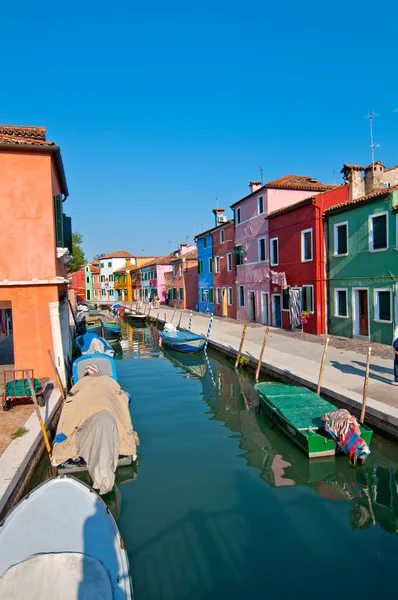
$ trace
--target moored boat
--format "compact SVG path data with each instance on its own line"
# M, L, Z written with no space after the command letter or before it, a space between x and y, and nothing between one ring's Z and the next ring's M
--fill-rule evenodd
M74 361L72 367L72 375L73 383L76 383L83 378L86 369L88 365L93 365L99 369L102 374L109 376L117 382L117 373L115 360L107 354L95 353L93 354L85 354Z
M321 419L326 415L338 410L336 406L318 396L316 393L302 387L272 382L267 382L254 385L260 399L261 405L274 423L310 458L315 458L327 456L334 456L336 452L336 440L325 430L325 422ZM360 426L360 436L369 447L373 431L361 422Z
M104 322L102 325L102 331L103 335L102 337L107 340L117 340L120 338L121 334L121 325L113 322Z
M86 485L73 478L64 476L48 480L29 493L6 517L0 529L0 597L16 600L31 598L100 598L104 600L132 600L133 595L128 558L117 525L102 499Z
M147 315L141 314L139 314L135 312L130 312L132 313L125 313L125 318L129 321L133 322L134 323L146 323L147 319Z
M109 356L113 356L115 352L114 350L102 337L95 333L91 332L86 332L86 333L76 337L75 339L75 343L79 350L81 355L88 354L92 354L99 353L108 354Z
M176 331L168 332L162 331L160 336L164 345L174 350L181 352L189 352L194 353L203 350L206 339L203 335L191 333L190 331Z

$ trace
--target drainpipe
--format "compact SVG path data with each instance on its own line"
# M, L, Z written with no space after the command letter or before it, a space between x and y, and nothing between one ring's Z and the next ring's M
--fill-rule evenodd
M60 321L59 302L49 302L49 310L53 344L53 349L55 361L63 386L66 387L66 380L64 356L62 341L62 335Z

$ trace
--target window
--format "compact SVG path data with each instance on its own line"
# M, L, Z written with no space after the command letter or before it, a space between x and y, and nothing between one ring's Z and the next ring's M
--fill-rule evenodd
M88 277L86 277L86 282L89 283L90 282L90 278Z
M103 288L101 292L103 297L104 295L105 297L105 293L106 293L104 289Z
M90 300L91 299L90 290L87 290L87 300Z
M383 188L387 188L391 187L391 184L389 182L385 182L384 184L383 182Z
M241 209L240 207L236 209L236 214L235 212L236 218L236 223L239 224L241 223Z
M175 278L177 274L177 266L175 265L173 265L173 278Z
M177 288L173 288L172 291L174 301L175 300L177 299Z
M348 223L346 222L344 223L334 224L334 255L338 256L339 255L348 255Z
M260 215L264 213L264 201L263 196L259 196L261 197L258 197L257 202L258 211L258 215Z
M392 297L391 290L381 289L375 289L375 320L380 321L387 322L391 322L392 318L392 312L391 301Z
M101 263L100 266L100 268L104 268L104 263Z
M265 238L260 238L258 241L258 259L261 263L262 262L266 260L266 253L265 242Z
M182 301L184 298L184 292L183 288L179 288L179 299Z
M101 275L101 282L105 282L105 276L103 275Z
M179 276L182 277L182 265L180 262L179 267Z
M108 267L112 267L112 262L108 262Z
M222 230L220 232L220 243L224 243L225 239L225 232L226 231Z
M124 281L126 284L127 280L127 275L124 275Z
M387 213L383 213L371 216L369 224L369 250L383 250L387 249L388 245L387 222Z
M278 264L279 260L278 245L278 238L272 238L270 241L270 262L271 266L279 265Z
M209 289L209 303L213 303L214 301L214 292L212 287L210 288Z
M113 274L109 275L109 281L112 282L113 280L113 275L111 275Z
M114 295L114 291L115 290L111 289L109 291L110 296L113 296Z
M239 303L240 307L243 307L245 303L244 300L244 288L243 286L239 286Z
M232 271L232 254L230 253L228 254L227 255L227 270L228 272Z
M313 260L312 239L312 227L311 229L303 230L301 233L301 262L307 262Z
M213 259L211 256L209 259L209 273L213 273Z
M348 312L347 293L347 289L335 289L335 317L348 317Z
M232 306L233 304L233 294L232 287L228 287L228 305Z
M62 196L63 195L56 195L53 197L54 207L55 222L56 242L56 247L64 247L63 222Z
M216 288L216 303L219 304L220 304L220 288Z
M207 237L204 237L203 240L203 248L207 248Z
M286 288L282 290L282 310L289 310L290 308L290 288Z
M237 265L238 266L243 264L243 259L245 255L245 251L243 250L242 245L237 245L234 250L235 258L235 265Z
M217 256L215 258L215 272L218 273L220 272L220 258L221 257Z
M307 286L302 286L302 311L309 312L313 312L313 288L312 284Z
M203 260L198 260L198 274L203 274Z
M204 289L202 288L200 288L200 294L201 302L204 302Z

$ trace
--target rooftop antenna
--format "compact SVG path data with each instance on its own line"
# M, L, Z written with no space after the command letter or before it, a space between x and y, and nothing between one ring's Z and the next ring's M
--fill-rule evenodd
M334 186L336 183L336 172L334 167L333 169L333 174Z
M370 108L369 114L364 117L369 119L370 127L370 145L372 156L372 166L375 162L374 157L374 149L380 147L380 144L377 142L374 143L373 138L373 118L380 115L376 113L371 109Z
M171 253L172 242L170 239L169 242L168 240L169 246L170 251Z
M218 209L218 197L213 197L215 198L210 198L216 202L216 209Z
M261 184L263 184L263 168L260 166L258 167L261 173Z

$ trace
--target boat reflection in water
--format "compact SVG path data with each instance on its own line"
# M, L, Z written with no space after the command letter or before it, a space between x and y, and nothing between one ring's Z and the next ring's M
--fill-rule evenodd
M392 535L398 533L398 471L396 467L396 444L387 442L376 436L372 448L372 453L364 466L353 469L343 457L330 457L309 460L277 427L272 427L271 421L263 411L258 411L258 398L251 382L237 377L235 372L229 366L220 364L218 357L217 362L210 360L215 386L209 374L202 378L203 396L210 409L213 418L221 421L235 434L240 434L239 448L243 451L240 456L245 459L248 465L258 469L260 478L268 485L275 488L291 486L305 486L312 489L325 500L349 502L353 505L349 511L351 530L365 530L376 524ZM381 443L383 449L377 450Z
M205 377L208 367L205 353L185 353L179 352L162 345L161 350L162 354L175 365L186 371L188 378L201 379Z

